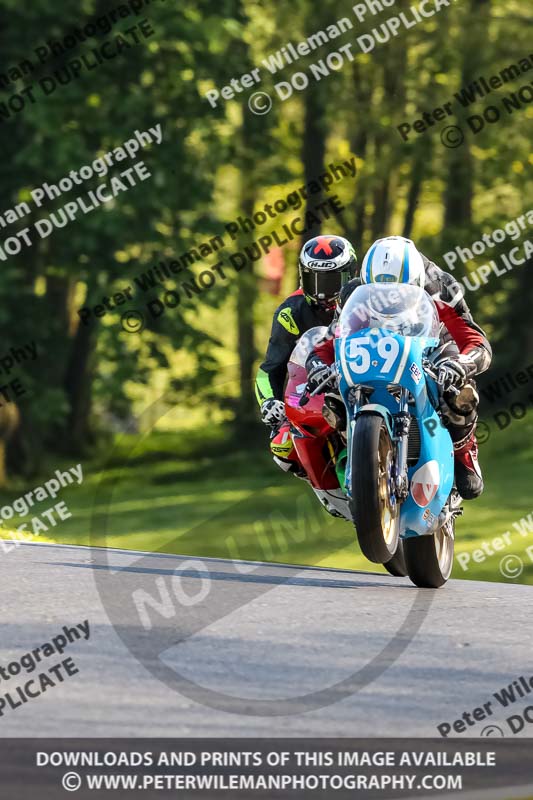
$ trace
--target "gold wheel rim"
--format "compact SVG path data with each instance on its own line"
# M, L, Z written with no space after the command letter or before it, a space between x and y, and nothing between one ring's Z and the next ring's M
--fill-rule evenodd
M447 579L451 573L453 565L453 537L447 534L445 526L443 526L434 534L435 538L435 550L439 568L443 577Z
M380 501L381 511L381 521L382 535L391 554L394 554L394 545L397 538L398 512L398 506L396 502L391 503L390 480L390 475L392 463L392 452L388 439L382 427L380 435L379 448L378 496Z

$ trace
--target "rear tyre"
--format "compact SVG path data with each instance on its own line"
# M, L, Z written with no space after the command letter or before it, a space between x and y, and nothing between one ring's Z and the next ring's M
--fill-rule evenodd
M375 563L386 564L396 555L399 539L399 508L393 490L392 474L393 462L393 445L387 428L381 416L370 414L364 414L356 421L352 443L352 496L350 507L356 528L359 544L365 557Z
M407 567L403 550L403 543L400 538L396 553L391 560L384 564L385 569L393 576L398 577L406 577L408 573Z
M455 522L451 521L432 535L427 535L411 537L403 541L405 558L409 577L416 586L423 588L438 588L444 585L449 578L452 571L454 559L454 536Z

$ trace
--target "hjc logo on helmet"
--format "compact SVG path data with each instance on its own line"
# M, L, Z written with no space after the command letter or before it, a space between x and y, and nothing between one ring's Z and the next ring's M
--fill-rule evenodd
M325 271L331 269L336 269L338 266L335 261L309 261L306 265L317 270L321 270Z

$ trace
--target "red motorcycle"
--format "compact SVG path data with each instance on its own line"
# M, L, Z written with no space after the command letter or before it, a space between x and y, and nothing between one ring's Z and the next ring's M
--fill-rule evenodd
M310 353L327 330L322 327L315 327L304 333L293 350L288 366L288 378L284 396L286 415L291 427L291 436L298 458L319 501L332 516L341 517L353 524L347 496L344 491L344 484L347 455L345 430L347 425L343 401L334 393L323 393L320 389L312 393L308 393L305 363ZM384 567L394 576L407 576L401 542L398 551Z

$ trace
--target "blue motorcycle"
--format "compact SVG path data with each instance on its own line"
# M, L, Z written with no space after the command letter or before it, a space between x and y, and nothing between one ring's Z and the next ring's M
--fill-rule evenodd
M438 352L440 324L435 304L424 290L413 285L382 283L360 286L351 294L340 316L335 349L340 394L347 409L347 456L345 488L362 552L371 561L384 564L403 547L408 575L417 586L437 588L446 582L452 571L454 556L455 520L462 513L461 500L454 486L454 458L451 438L438 413L439 401L436 370L432 362Z

